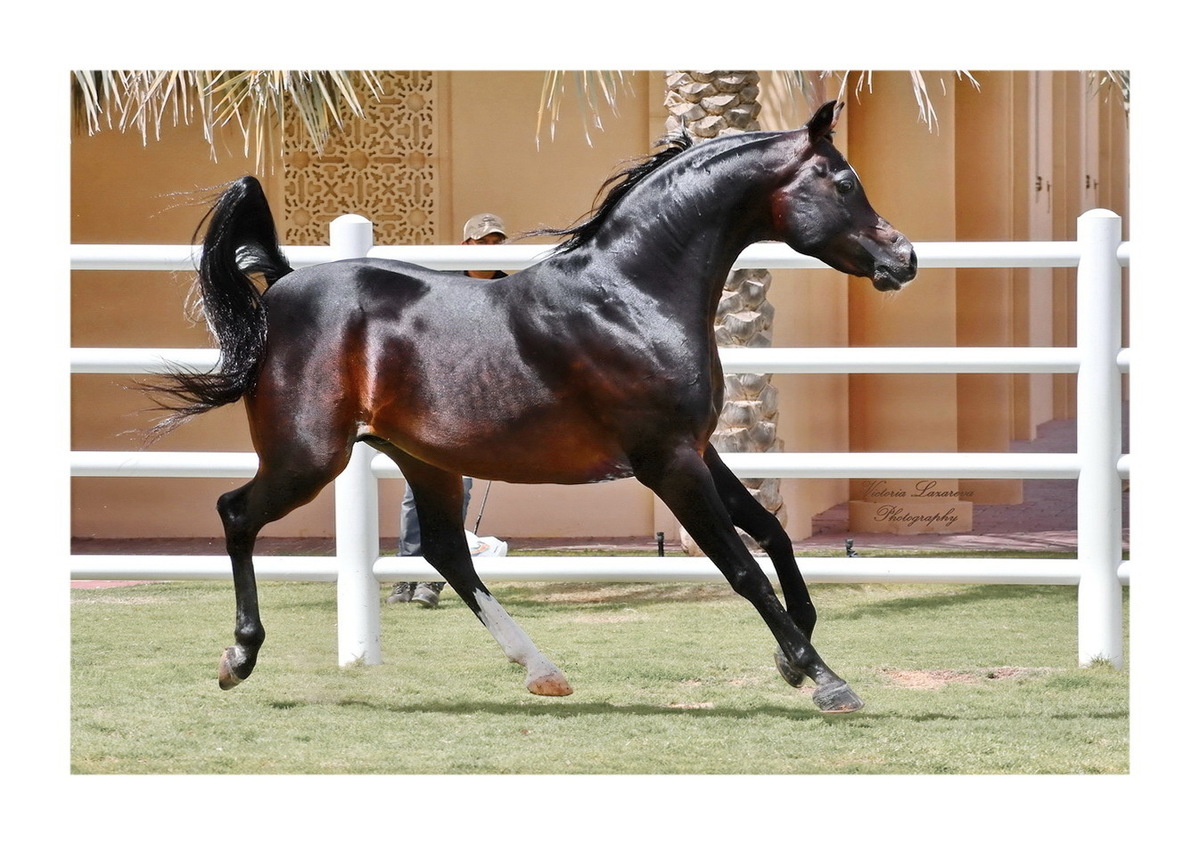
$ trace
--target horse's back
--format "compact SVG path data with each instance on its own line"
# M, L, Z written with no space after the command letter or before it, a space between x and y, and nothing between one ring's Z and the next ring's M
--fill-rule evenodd
M340 308L358 310L367 305L390 303L397 307L420 300L434 287L453 283L457 278L453 275L394 260L364 258L343 260L299 268L278 281L269 288L264 297L269 312Z
M500 281L487 281L383 259L356 259L300 268L268 289L268 348L256 393L257 416L267 428L297 412L295 399L302 399L308 426L325 430L331 442L348 430L387 441L431 463L440 464L462 455L475 459L458 469L464 474L485 476L480 460L525 442L530 417L541 417L557 402L542 373L528 361L508 319L510 297L497 294Z

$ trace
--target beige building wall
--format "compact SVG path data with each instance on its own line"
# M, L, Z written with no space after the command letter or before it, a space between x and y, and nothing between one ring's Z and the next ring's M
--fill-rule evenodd
M913 119L910 83L905 73L875 74L872 83L873 93L858 103L849 127L848 149L875 208L912 241L956 241L957 91L952 87L935 95L934 104L938 120L937 132ZM959 407L957 377L951 374L863 374L850 376L850 451L956 451L958 447L957 411ZM896 294L880 296L864 279L850 281L850 346L954 346L957 342L958 287L956 269L919 269L918 281ZM863 479L850 481L850 530L856 534L896 528L877 521L895 501L910 501L916 480ZM939 488L958 489L955 480L938 479Z
M161 139L144 146L139 136L111 131L71 139L71 243L188 243L216 187L251 169L241 154L241 140L229 136L214 164L200 132L193 127L165 128ZM206 327L185 317L185 303L191 284L191 275L159 272L76 271L71 274L71 345L77 347L211 347ZM72 533L74 537L218 536L221 530L214 508L216 496L235 485L231 479L76 478L72 480ZM156 417L143 412L152 405L127 376L71 375L71 449L133 451L145 445L145 431ZM203 450L244 451L251 448L241 407L222 408L187 424L169 438L145 448L175 451ZM278 526L281 531L310 531L309 524L323 524L318 514L328 509L323 501L301 520Z
M874 206L914 241L1073 238L1075 219L1089 201L1127 214L1127 131L1120 105L1091 99L1078 73L978 73L981 91L948 76L945 93L931 85L938 119L937 132L918 122L907 73L875 73L870 94L851 98L836 140L863 178ZM434 147L412 161L431 166L433 198L425 204L437 242L458 243L464 218L485 209L503 216L512 231L569 224L588 211L602 182L628 159L644 155L664 129L662 74L638 73L618 109L586 143L574 104L565 104L553 141L535 132L543 73L471 71L430 74ZM914 285L897 295L878 294L867 281L827 271L775 271L770 298L776 309L775 346L1053 345L1072 342L1073 277L1069 272L925 270ZM780 394L779 434L787 451L1004 450L1010 437L1029 438L1039 422L1073 413L1071 377L775 375ZM197 130L183 126L144 146L138 136L111 131L72 139L72 243L187 243L204 211L204 190L250 171L238 138L229 138L215 163ZM480 531L508 537L675 535L675 520L634 480L578 487L493 484ZM191 278L167 273L76 272L72 274L72 346L210 346L207 329L186 319L184 305ZM75 537L218 536L215 499L240 480L73 479L72 532ZM77 375L72 377L72 449L136 449L151 418L139 412L148 402L121 376ZM147 449L241 451L251 449L240 405L203 415ZM862 483L843 480L786 480L782 488L793 537L808 536L813 515L862 493ZM332 490L267 530L268 536L329 536L333 531ZM284 156L262 175L282 231L303 221L292 219L298 160ZM385 481L381 497L381 533L394 536L403 482ZM1019 500L1019 482L973 483L978 502ZM478 484L468 522L473 523L484 485Z
M601 184L625 161L647 153L652 119L662 123L661 91L647 102L648 73L636 77L620 108L640 120L605 120L605 132L591 131L591 145L583 140L582 123L569 103L551 141L544 131L539 145L536 130L543 75L539 72L436 73L439 118L437 242L459 243L464 219L484 209L502 215L513 234L543 226L567 226L589 210ZM214 164L198 131L186 127L166 132L162 140L143 146L140 136L110 132L72 139L72 243L188 243L212 192L184 198L179 192L222 184L254 169L232 138ZM192 280L186 274L74 272L72 287L72 346L211 346L205 326L186 320L183 307ZM72 534L77 537L164 536L218 536L221 530L213 507L219 494L244 482L238 480L80 478L72 481ZM575 487L494 484L481 530L508 536L654 536L657 505L652 494L633 481ZM72 450L125 450L143 447L143 431L155 418L140 411L150 405L125 376L77 375L72 376ZM147 448L169 450L251 450L240 405L204 414ZM332 489L316 501L264 530L264 536L330 536L333 530ZM288 168L293 162L276 160L262 178L282 233L289 230ZM403 481L384 481L381 486L381 531L386 536L396 535ZM369 214L355 190L345 190L345 212ZM479 485L470 515L472 523L483 492ZM356 171L336 161L326 167L347 170L349 182ZM662 530L675 531L664 518Z
M956 141L955 228L958 241L1016 241L1012 191L1015 152L1014 99L1012 73L982 73L978 91L963 79L956 84ZM1013 346L1014 313L1013 271L1005 268L973 268L956 270L956 334L959 346ZM957 394L957 445L961 451L1006 452L1013 437L1014 387L1012 374L960 374L955 377ZM1022 499L1022 481L974 479L959 481L958 487L970 504L1019 503Z

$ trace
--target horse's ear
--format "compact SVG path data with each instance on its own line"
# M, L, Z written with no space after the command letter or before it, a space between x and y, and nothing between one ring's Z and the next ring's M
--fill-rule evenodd
M818 109L806 125L810 142L823 138L828 138L832 133L837 123L839 115L845 104L837 101L833 100L827 102Z

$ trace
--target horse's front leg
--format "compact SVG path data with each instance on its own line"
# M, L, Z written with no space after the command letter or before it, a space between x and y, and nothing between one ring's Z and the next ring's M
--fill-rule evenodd
M811 641L817 618L817 612L798 566L790 539L777 518L757 501L750 492L724 462L715 448L710 444L705 451L704 460L709 469L718 493L727 510L734 525L748 533L768 555L775 567L789 613Z
M817 619L817 612L795 558L790 539L777 518L759 503L724 462L715 448L710 443L703 458L711 473L718 492L735 526L747 532L770 557L777 573L788 612L811 642ZM796 687L803 686L804 672L789 662L781 649L775 655L777 669L788 683Z
M737 534L732 519L705 460L693 449L681 447L674 452L641 459L635 465L636 476L661 498L705 553L722 572L736 592L751 602L775 637L786 663L815 682L814 702L821 711L831 713L850 712L861 708L864 704L844 680L825 664L800 626L779 601L769 580Z

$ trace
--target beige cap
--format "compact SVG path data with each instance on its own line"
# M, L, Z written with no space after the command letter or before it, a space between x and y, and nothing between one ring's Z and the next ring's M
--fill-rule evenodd
M481 213L470 218L464 226L463 235L465 240L478 240L491 233L499 233L507 237L502 219L491 213Z

